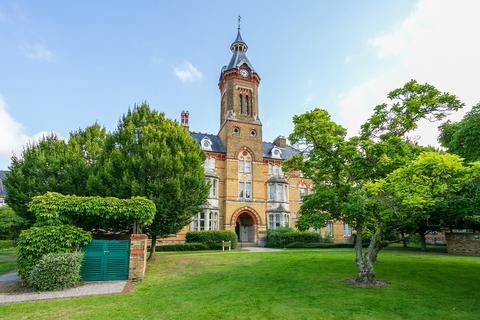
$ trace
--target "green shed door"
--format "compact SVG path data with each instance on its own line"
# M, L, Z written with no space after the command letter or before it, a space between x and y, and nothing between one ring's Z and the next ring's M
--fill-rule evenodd
M82 248L84 255L84 260L82 265L81 274L83 281L116 280L124 280L128 279L129 253L130 244L129 240L93 240L90 244Z

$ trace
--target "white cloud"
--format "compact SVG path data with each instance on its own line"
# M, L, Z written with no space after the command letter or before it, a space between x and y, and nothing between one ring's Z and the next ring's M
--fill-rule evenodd
M443 0L420 0L414 10L401 24L394 26L390 32L375 37L369 40L368 44L374 51L378 59L391 63L398 66L395 70L381 71L351 89L343 95L339 102L340 114L344 123L349 129L350 134L357 133L360 125L369 117L375 105L386 101L386 96L389 91L402 85L410 79L415 79L421 83L427 82L433 84L440 90L449 92L458 96L466 105L466 110L453 116L454 120L460 118L469 108L480 100L480 92L478 88L478 75L480 75L480 43L477 39L480 28L480 1L472 0L453 1ZM419 143L437 145L436 139L438 135L437 124L433 124L426 121L421 123L415 135L420 136Z
M42 131L31 136L26 133L23 125L15 120L8 112L7 104L0 94L0 163L9 163L12 154L20 155L23 148L26 144L40 140L43 137L50 134L56 134L55 132ZM62 139L66 139L57 134Z
M32 60L39 61L45 61L50 62L55 60L56 58L55 54L44 45L39 43L35 43L37 44L25 44L22 46L22 50L25 57Z
M193 81L202 79L203 75L202 74L191 62L187 61L186 61L180 66L178 66L174 67L174 73L177 77L179 79L183 82L191 82Z

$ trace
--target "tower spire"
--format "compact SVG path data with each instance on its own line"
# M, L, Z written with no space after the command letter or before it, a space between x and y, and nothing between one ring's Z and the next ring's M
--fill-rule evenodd
M240 32L241 22L241 17L242 16L238 15L238 27L237 28L238 32Z

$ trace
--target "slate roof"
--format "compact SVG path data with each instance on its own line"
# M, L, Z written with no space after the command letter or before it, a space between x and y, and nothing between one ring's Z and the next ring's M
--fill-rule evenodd
M191 136L200 144L204 137L208 137L212 142L212 152L226 153L226 150L221 140L217 135L197 132L190 132ZM281 151L281 159L284 160L291 158L294 154L300 154L301 152L291 146L287 146L284 148L280 148L277 146ZM271 156L271 151L275 144L271 142L263 142L263 158L269 158L276 159Z
M298 150L292 147L287 145L285 148L281 148L277 146L281 151L281 159L284 160L291 158L294 155L302 153ZM274 143L270 142L263 142L263 157L268 158L272 158L274 159L271 154L271 151L275 145Z
M204 133L196 132L190 132L191 136L200 144L202 139L205 137L207 137L211 140L212 144L212 150L213 152L226 153L226 150L222 142L218 136L216 135Z
M5 175L7 171L4 171L0 170L0 195L1 197L5 197L6 196L6 192L5 188L3 184L3 179L5 179Z

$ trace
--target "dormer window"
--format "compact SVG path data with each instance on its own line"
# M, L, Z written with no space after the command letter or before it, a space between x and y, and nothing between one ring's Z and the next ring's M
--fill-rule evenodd
M273 147L271 151L271 154L272 158L281 159L281 149L277 147Z
M204 137L201 141L201 146L203 150L207 150L212 151L212 142L209 137Z

